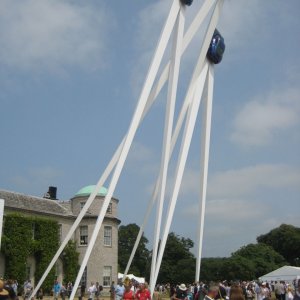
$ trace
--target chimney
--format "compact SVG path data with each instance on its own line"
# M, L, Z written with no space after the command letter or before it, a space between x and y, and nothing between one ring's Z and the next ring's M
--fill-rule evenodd
M44 194L44 198L53 200L57 200L56 195L57 197L57 187L49 186L48 192Z

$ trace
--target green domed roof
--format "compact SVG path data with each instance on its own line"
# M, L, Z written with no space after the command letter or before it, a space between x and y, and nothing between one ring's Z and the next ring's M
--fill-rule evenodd
M96 187L96 185L91 185L81 188L75 195L75 197L82 196L88 196L93 192ZM107 192L107 189L105 187L101 187L98 193L97 192L97 196L106 196Z

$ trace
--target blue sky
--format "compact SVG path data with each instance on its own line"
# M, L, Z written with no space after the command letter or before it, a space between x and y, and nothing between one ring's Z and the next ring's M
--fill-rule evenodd
M0 174L0 188L37 196L43 195L50 185L58 186L58 199L68 200L83 186L96 183L127 130L159 35L171 5L172 0L150 1L38 1L29 0L19 1L3 0L0 4L0 101L1 107L0 130L1 139ZM226 0L218 27L225 39L226 50L222 64L215 66L215 80L207 204L203 256L226 256L246 244L255 241L256 237L283 223L299 226L300 195L300 90L299 86L300 4L298 0L281 1L277 0ZM155 105L139 129L115 193L119 201L119 217L123 224L134 223L141 224L159 168L166 92L165 87ZM178 234L196 240L197 212L199 178L200 120L198 120L171 229ZM200 47L202 36L200 32L182 59L178 103L179 108ZM203 2L195 0L186 13L187 27ZM154 214L146 230L146 235L151 242L154 218ZM170 163L169 185L172 181L176 157L176 150L175 157ZM164 62L168 58L168 49Z

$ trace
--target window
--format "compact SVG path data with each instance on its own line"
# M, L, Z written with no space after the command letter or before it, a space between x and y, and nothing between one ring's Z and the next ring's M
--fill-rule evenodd
M80 245L87 245L88 243L88 226L80 226Z
M109 203L109 205L107 209L107 213L112 214L112 203Z
M110 226L104 226L104 245L107 246L112 246L112 227Z
M85 204L85 202L80 202L80 210L82 210Z
M80 285L85 285L83 286L87 287L87 267L85 267L83 274L80 281Z
M105 286L106 287L111 285L112 269L112 267L110 266L104 266L103 271L103 286Z

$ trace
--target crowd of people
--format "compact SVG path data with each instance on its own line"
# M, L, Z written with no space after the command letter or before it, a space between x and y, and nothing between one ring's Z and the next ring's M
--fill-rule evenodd
M254 282L256 281L246 282L247 281L228 283L230 282L225 281L208 285L202 282L191 284L187 286L184 284L173 286L159 287L159 289L166 289L170 291L170 298L175 300L179 299L190 300L211 300L206 298L210 294L217 293L210 299L219 300L270 300L273 294L277 300L300 300L300 281L295 281L291 284L286 283L283 281L275 281L270 283L266 282Z
M217 283L206 284L202 282L186 285L184 283L176 285L171 285L169 284L156 286L152 296L153 300L159 300L168 297L172 300L269 300L273 297L277 300L300 300L300 281L295 280L292 285L282 281L275 281L270 283L266 282L257 282L253 281L249 282L243 281L230 283L226 281ZM151 296L148 287L147 283L139 284L132 281L127 278L123 281L125 282L119 281L116 287L113 288L113 300L151 300Z
M160 300L167 298L171 300L272 300L300 300L300 279L290 284L283 281L261 282L236 282L230 283L226 281L216 283L206 284L202 282L186 285L183 283L176 285L167 284L163 285L157 284L152 295L148 287L147 283L140 283L127 277L123 280L118 280L116 286L113 281L110 287L110 300ZM26 281L21 288L16 280L10 280L4 281L0 278L0 300L32 300L30 298L33 290L33 286L30 280ZM90 286L87 288L82 284L80 288L78 299L99 300L103 289L99 282L91 282ZM70 298L73 288L72 283L62 284L55 280L52 291L53 293L53 300L63 300ZM44 296L43 290L39 289L35 297L37 299L42 300Z

